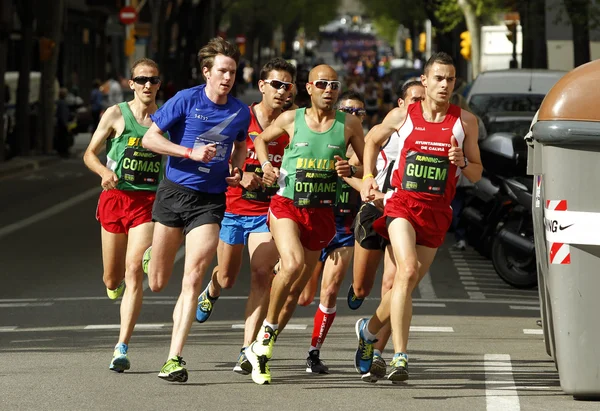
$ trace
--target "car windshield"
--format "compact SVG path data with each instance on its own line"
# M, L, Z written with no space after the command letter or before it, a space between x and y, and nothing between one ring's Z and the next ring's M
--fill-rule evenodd
M531 124L531 120L520 119L522 120L518 120L500 121L490 122L486 124L486 129L488 136L495 133L504 132L513 133L519 136L525 136L528 132Z
M539 108L544 98L544 95L510 94L476 94L471 97L469 104L476 115L483 116L490 112L521 112L525 111L530 112L536 112Z

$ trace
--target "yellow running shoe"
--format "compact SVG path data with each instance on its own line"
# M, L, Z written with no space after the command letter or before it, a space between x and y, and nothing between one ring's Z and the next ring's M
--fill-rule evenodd
M125 280L123 280L115 290L111 290L107 288L107 293L108 297L112 300L114 300L122 296L124 292L125 288Z
M265 326L263 333L263 338L252 343L245 351L246 356L252 367L252 378L255 383L260 385L269 384L271 383L271 375L268 363L272 356L273 345L275 337L275 333L271 327Z

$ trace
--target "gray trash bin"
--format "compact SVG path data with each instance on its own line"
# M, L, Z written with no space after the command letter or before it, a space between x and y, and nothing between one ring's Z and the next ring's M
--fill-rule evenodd
M540 283L540 298L547 352L553 356L559 371L561 387L564 392L577 398L600 397L600 189L600 111L597 107L597 93L589 91L595 90L600 81L600 60L579 67L565 75L546 96L539 111L538 121L533 127L533 147L530 151L530 172L534 173L533 214Z

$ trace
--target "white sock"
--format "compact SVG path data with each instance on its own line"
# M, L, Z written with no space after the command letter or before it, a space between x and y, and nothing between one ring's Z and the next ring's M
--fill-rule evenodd
M376 335L369 332L368 327L370 320L367 320L366 324L365 325L362 330L363 335L365 339L372 341L376 339Z
M275 332L278 328L278 324L272 324L268 322L266 321L268 320L264 320L263 325L263 327L271 327Z

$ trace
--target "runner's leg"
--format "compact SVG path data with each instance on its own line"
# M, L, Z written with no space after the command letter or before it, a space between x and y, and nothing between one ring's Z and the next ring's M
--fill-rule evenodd
M152 257L149 263L149 287L154 292L160 292L167 284L172 274L176 254L183 240L183 227L169 227L157 222L155 224L152 242Z
M109 232L101 226L101 240L102 248L103 270L103 281L106 287L111 290L115 290L123 280L125 276L125 262L127 246L127 235L123 233L118 234Z
M182 281L182 290L173 313L173 330L169 358L176 356L181 356L182 351L188 336L191 325L195 317L195 313L197 305L197 299L200 293L203 277L216 252L218 243L219 225L212 223L199 226L191 230L186 237L186 253L183 280Z
M144 252L151 244L153 233L154 223L148 222L134 227L129 230L128 237L125 278L126 286L120 308L121 323L119 339L119 343L123 343L128 344L141 310L143 294L143 284L144 274L142 270L142 257Z
M324 263L322 261L318 261L308 282L300 295L298 300L298 304L302 306L307 306L311 304L314 300L318 286L319 281L324 267Z
M267 232L265 233L250 233L248 240L248 247L250 256L251 280L250 292L247 301L245 313L245 323L244 344L245 348L255 340L268 308L270 288L273 280L273 268L279 255L271 234Z

